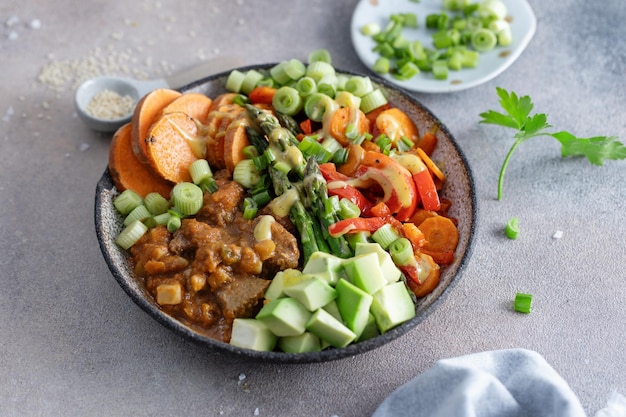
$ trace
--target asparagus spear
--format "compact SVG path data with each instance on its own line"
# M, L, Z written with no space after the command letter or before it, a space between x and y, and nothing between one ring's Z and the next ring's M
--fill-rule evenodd
M329 198L326 182L321 173L317 160L312 156L308 161L304 173L304 186L310 205L318 220L321 226L322 233L332 253L342 258L348 258L354 255L348 242L344 236L336 237L331 236L328 231L329 226L335 223L339 220L336 213L330 212L325 209L326 202Z
M290 209L290 218L297 228L300 235L300 242L302 246L304 261L306 263L313 252L320 250L313 225L313 220L300 199L297 199ZM285 193L291 189L293 185L289 180L286 174L272 167L269 167L269 174L272 180L276 194L279 196Z

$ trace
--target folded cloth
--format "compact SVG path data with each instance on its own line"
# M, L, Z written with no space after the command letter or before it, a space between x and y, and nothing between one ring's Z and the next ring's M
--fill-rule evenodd
M586 415L577 397L568 385L539 353L523 349L509 349L478 353L439 361L434 366L417 377L398 388L385 399L374 413L372 417L400 417L404 416L455 417L585 417Z

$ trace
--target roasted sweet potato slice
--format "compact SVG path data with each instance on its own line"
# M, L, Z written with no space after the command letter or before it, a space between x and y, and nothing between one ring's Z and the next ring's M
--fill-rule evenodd
M230 123L224 136L224 160L226 168L232 173L238 162L244 159L243 149L250 144L246 131L246 127L250 125L250 120L245 112L242 112Z
M198 136L198 126L195 120L183 112L175 112L162 115L152 126L147 134L146 147L150 165L159 175L168 180L176 183L191 180L188 167L198 158L191 146L200 142L204 148L204 138Z
M176 99L181 96L180 92L169 89L157 89L145 95L136 105L131 121L132 125L131 136L131 143L132 149L139 161L148 164L149 160L145 141L147 137L149 129L161 113L164 108Z
M239 115L244 113L245 109L239 105L230 103L215 107L208 115L207 122L204 127L206 138L206 158L210 165L214 169L222 169L226 167L225 156L225 148L224 144L226 132L232 121Z
M232 104L234 99L237 95L236 93L223 93L213 98L211 106L209 109L209 112L216 110L221 107L225 105Z
M202 124L206 123L210 107L212 103L212 99L205 95L200 93L190 93L183 93L182 95L163 108L162 113L163 114L178 112L182 112L197 120Z
M132 126L130 122L121 127L115 132L110 146L109 157L109 170L114 184L119 191L130 189L144 197L151 192L159 192L164 198L169 198L173 184L157 175L149 165L143 164L138 161L131 147L131 134Z

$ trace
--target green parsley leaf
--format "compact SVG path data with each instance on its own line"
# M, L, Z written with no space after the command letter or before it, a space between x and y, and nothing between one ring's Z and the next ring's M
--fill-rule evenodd
M499 125L517 130L514 136L515 141L506 156L500 171L498 182L498 200L502 200L503 181L507 166L514 151L521 143L531 138L539 136L551 136L561 143L561 157L578 156L585 156L594 165L603 165L605 160L611 160L626 159L626 146L617 140L617 136L598 136L590 138L579 138L568 132L564 131L553 133L545 131L553 127L547 121L547 115L543 113L530 115L534 105L528 95L520 97L514 92L510 92L497 86L497 93L500 99L500 104L506 114L491 110L479 114L482 118L479 123Z

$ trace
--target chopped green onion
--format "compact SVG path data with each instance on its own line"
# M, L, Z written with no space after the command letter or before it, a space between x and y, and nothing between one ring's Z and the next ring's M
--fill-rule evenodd
M240 93L242 85L245 77L244 73L238 70L232 70L227 78L225 87L228 90L235 93Z
M233 180L237 182L247 189L251 188L260 181L260 176L259 172L256 167L254 161L256 158L253 160L245 159L238 162L233 171Z
M242 150L242 153L246 159L252 159L258 156L258 149L253 145L247 145L249 146L245 146Z
M355 218L359 217L361 213L360 207L354 203L350 200L346 198L339 199L339 215L342 219Z
M524 293L516 293L514 304L514 310L523 313L527 314L531 312L532 306L532 295Z
M317 61L309 64L306 71L306 76L313 78L317 82L322 79L323 76L329 74L335 74L335 70L333 66L326 62L321 61Z
M157 192L150 192L144 199L144 205L152 215L156 215L161 214L165 212L169 209L170 205L169 201L167 199Z
M253 198L249 197L244 198L243 207L243 215L244 219L249 220L253 219L256 215L258 211L258 206L256 202Z
M383 134L382 134L375 140L375 144L380 148L381 152L387 155L388 155L391 149L391 146L392 142L390 138Z
M266 190L253 194L253 196L252 197L256 203L259 207L262 207L269 203L272 199L272 198L268 191Z
M114 199L113 203L117 210L123 215L127 215L138 206L142 204L143 200L141 196L133 190L128 189L125 190Z
M152 214L150 212L145 206L146 205L141 204L131 211L123 221L124 226L128 226L135 221L140 220L138 221L143 221L147 218L151 217Z
M290 164L284 161L277 161L273 166L275 169L283 173L284 174L288 174L291 170L292 168Z
M183 216L194 215L201 209L203 202L203 193L200 187L190 182L182 182L177 184L176 184L172 190L172 197L175 209L181 212Z
M477 51L471 50L465 50L461 52L462 56L462 66L466 68L473 68L477 66L479 61L479 54Z
M332 74L325 74L317 83L317 91L330 97L334 98L337 90L338 78L334 73Z
M218 185L213 177L209 178L208 178L201 183L199 185L203 192L206 192L213 193L219 189Z
M137 207L143 204L143 198L136 192L130 189L125 190L114 199L113 203L117 210L123 215L127 215L131 212Z
M167 211L164 213L153 216L153 218L155 221L157 225L161 225L166 226L168 221L171 216L171 214Z
M352 250L356 250L356 247L358 243L370 243L369 237L369 233L364 231L359 231L361 232L350 233L346 235L346 237L348 241L348 243L352 249Z
M347 148L341 148L334 152L332 157L331 160L334 164L339 165L343 164L347 161L348 155L349 152Z
M510 239L514 240L517 239L519 232L519 220L517 217L513 217L508 220L506 224L505 229L506 236Z
M488 20L495 18L496 19L503 19L506 17L507 11L506 5L500 0L485 0L481 1L477 10L478 15L482 18Z
M395 230L391 224L386 223L374 232L371 237L377 243L384 249L386 250L393 242L401 237L399 233Z
M198 159L191 164L189 168L189 172L192 179L193 183L197 185L201 183L207 179L213 177L212 171L207 160L205 159Z
M401 80L407 80L418 74L420 71L419 67L413 62L409 61L404 64L399 68L397 70L395 74L394 73L394 78Z
M176 215L170 215L170 216L167 222L166 227L169 232L172 233L176 231L181 228L182 222L181 217L180 217Z
M323 140L322 139L321 146L329 152L333 154L337 151L341 149L344 149L340 142L331 136L327 136Z
M324 213L326 216L330 216L340 212L340 200L338 196L334 195L327 198L324 202Z
M413 249L411 243L407 238L402 237L395 240L389 245L388 250L395 264L399 266L403 266L408 264L414 257Z
M117 237L115 241L118 246L122 247L125 251L131 247L148 231L148 227L139 220L137 220L132 223L126 226Z
M345 90L349 92L358 97L361 97L370 92L373 91L373 86L370 78L365 76L353 76L348 79L345 86Z
M377 58L372 68L373 71L379 74L386 74L390 72L391 67L391 63L389 58L382 56Z
M306 98L304 105L304 110L307 117L316 122L321 122L324 114L328 111L333 111L337 106L334 100L328 96L320 93L313 93Z
M246 72L242 83L240 91L245 94L249 94L256 86L258 82L264 78L263 74L256 70L252 69Z
M380 24L373 22L365 24L361 28L361 33L366 36L373 36L381 32Z
M278 112L293 116L301 110L303 105L303 101L299 93L294 87L284 86L276 90L273 97L272 105L276 110Z
M238 94L232 99L232 103L235 104L242 106L244 106L250 102L249 98L246 95L242 94Z
M492 49L496 46L497 42L497 38L494 32L490 30L485 28L481 28L473 32L471 38L471 43L473 48L480 52L486 52Z
M443 80L447 79L448 75L448 70L447 61L443 59L439 59L435 61L434 61L432 65L432 72L435 78L439 80Z
M291 79L285 69L286 61L277 64L270 69L270 74L273 79L280 85L284 85L291 81Z
M306 68L304 64L299 59L293 58L283 64L283 69L288 76L292 80L296 80L304 76L306 72Z
M362 97L360 108L364 113L368 113L373 110L388 103L388 101L381 89L376 88Z
M309 64L315 62L324 62L330 64L332 64L332 57L329 51L325 49L318 49L309 53L308 58L308 62Z
M317 92L317 85L314 79L310 77L305 76L297 80L296 85L295 83L294 88L299 92L302 97L307 97L313 93Z

